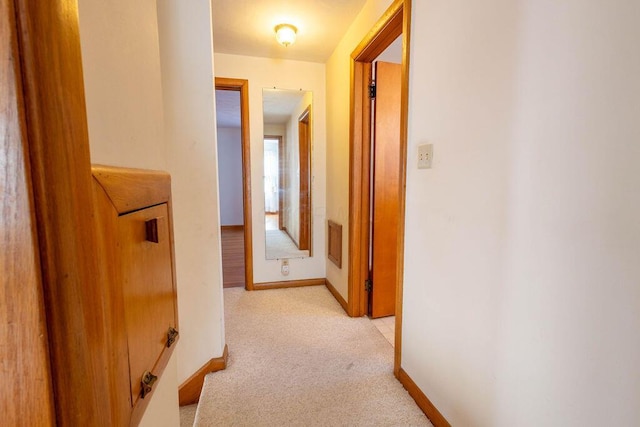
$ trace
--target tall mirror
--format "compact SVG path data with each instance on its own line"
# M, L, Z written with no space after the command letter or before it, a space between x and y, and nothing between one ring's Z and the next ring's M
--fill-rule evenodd
M266 259L278 259L308 257L312 255L311 210L311 186L312 180L311 165L312 109L312 95L311 91L275 89L263 89L264 151L264 179L266 247Z

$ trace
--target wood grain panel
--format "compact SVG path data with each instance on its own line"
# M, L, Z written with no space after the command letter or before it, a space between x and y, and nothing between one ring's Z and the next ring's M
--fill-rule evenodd
M108 285L105 323L109 329L108 339L112 411L115 425L138 425L153 395L153 391L143 399L139 399L136 392L132 395L131 389L134 384L139 387L142 371L130 381L130 366L145 365L139 358L139 344L144 346L143 358L147 357L146 369L159 377L164 371L175 345L165 347L169 324L156 323L156 311L177 313L177 304L175 296L175 276L170 189L170 177L166 172L95 166L93 180L94 200L99 247L96 252L100 254L100 260ZM138 218L132 226L134 232L125 239L120 238L122 222L126 223L132 218ZM169 282L170 292L159 290L143 295L144 290L157 284L158 277L165 286ZM157 332L143 333L143 339L128 332L129 323L136 324L133 333L139 333L141 329ZM158 261L153 257L159 249L164 261L159 269L149 260ZM150 209L144 209L128 214L119 212L145 205L156 205ZM145 346L143 341L153 334L157 335L154 344ZM143 248L150 249L141 260L135 258ZM155 221L157 228L149 235L149 224ZM172 326L179 330L177 316L173 315ZM145 319L144 312L153 313ZM135 340L134 346L129 343L130 338ZM135 241L132 248L126 244ZM156 350L155 356L148 354ZM115 206L114 200L120 200ZM135 295L130 299L132 291ZM160 297L158 302L154 296Z
M311 106L308 106L300 116L298 121L299 139L299 176L300 180L299 185L299 233L298 250L308 250L311 257L311 172Z
M54 425L55 420L49 360L48 338L44 308L37 240L30 187L30 168L24 116L15 14L12 1L0 0L0 172L0 244L1 250L0 261L0 353L2 384L0 388L0 410L3 424L8 426L27 425Z
M119 214L127 213L170 200L171 192L170 176L166 172L141 169L113 167L100 165L93 165L92 170L94 178L104 189Z
M97 242L94 224L88 138L76 0L39 1L33 0L15 0L21 67L39 246L49 339L57 424L67 426L113 426L110 397L98 384L109 384L110 369L108 365L104 305L106 285L95 254Z
M397 279L398 270L397 259L399 247L398 243L400 191L400 122L401 86L401 65L377 61L376 65L376 95L374 113L373 196L372 261L373 290L370 294L371 308L371 317L376 318L395 314Z
M94 191L94 204L96 211L96 226L98 242L98 251L104 269L103 273L109 278L109 285L107 289L108 296L105 301L106 312L105 325L109 331L108 338L108 361L111 371L109 379L109 393L111 397L113 419L116 425L128 425L130 421L132 404L131 394L126 392L130 388L126 324L124 314L124 302L122 286L122 272L120 268L120 259L114 231L118 226L118 213L105 192L103 187L96 183L93 187Z
M145 222L153 218L168 218L167 204L162 204L119 217L118 226L123 293L125 318L128 341L132 399L134 406L139 398L141 387L140 382L145 371L150 371L156 375L160 373L153 371L159 356L166 349L168 327L177 327L174 306L175 292L172 279L172 269L168 221L158 221L165 226L158 229L159 243L147 242Z
M338 268L342 268L342 225L335 223L334 221L328 220L328 259L332 261Z
M349 240L348 293L349 316L358 317L367 314L367 303L364 285L369 273L369 244L370 190L369 186L370 164L370 120L371 108L366 88L371 78L371 63L352 61L351 68L351 117L349 201Z

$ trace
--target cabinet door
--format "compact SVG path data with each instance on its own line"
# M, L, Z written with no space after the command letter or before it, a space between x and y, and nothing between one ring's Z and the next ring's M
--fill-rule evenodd
M142 375L146 370L158 375L153 369L161 354L166 348L168 327L175 327L176 323L174 306L175 290L173 282L168 209L166 204L162 204L121 216L118 220L119 243L124 280L123 291L128 340L132 402L134 406L140 397Z

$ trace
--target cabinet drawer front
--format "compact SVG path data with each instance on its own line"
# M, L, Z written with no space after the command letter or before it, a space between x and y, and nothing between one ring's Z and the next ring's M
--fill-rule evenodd
M152 371L162 353L167 347L167 333L170 327L176 327L175 304L174 306L175 290L173 284L168 209L165 203L118 217L118 231L124 281L123 286L124 307L129 351L129 361L132 401L134 405L140 397L142 377L145 371Z

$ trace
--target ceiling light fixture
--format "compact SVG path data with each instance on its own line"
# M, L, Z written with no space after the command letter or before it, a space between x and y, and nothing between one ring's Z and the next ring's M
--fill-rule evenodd
M297 29L294 25L282 23L284 24L278 24L275 28L277 42L286 47L294 43L296 39Z

